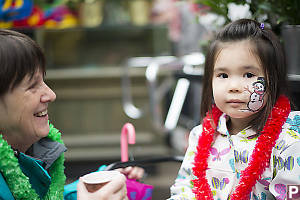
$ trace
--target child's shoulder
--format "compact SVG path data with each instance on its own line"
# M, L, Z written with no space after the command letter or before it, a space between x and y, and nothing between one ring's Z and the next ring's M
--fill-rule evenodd
M291 111L289 114L288 118L290 118L298 115L299 117L300 115L300 111Z
M289 115L285 123L282 128L282 132L281 133L278 141L280 142L282 140L286 142L291 144L295 142L300 141L300 111L292 111Z
M300 111L291 111L283 127L283 129L293 130L294 131L298 133L299 135L300 131Z
M202 124L195 126L191 131L190 133L191 137L196 138L200 136L202 132Z
M198 125L194 127L193 127L191 131L193 132L197 132L201 131L202 133L202 124L200 124Z
M198 136L202 133L202 124L200 124L196 126L191 130L191 134L195 134L193 135Z

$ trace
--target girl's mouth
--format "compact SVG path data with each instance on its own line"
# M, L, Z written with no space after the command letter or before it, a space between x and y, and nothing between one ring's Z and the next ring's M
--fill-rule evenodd
M227 102L227 103L240 104L245 103L242 101L237 99L233 99L228 101Z

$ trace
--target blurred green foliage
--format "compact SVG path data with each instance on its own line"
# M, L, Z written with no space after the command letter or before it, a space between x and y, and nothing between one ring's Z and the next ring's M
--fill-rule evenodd
M300 0L193 0L198 3L209 6L213 12L224 17L227 23L231 20L228 17L228 3L234 3L238 5L243 5L248 4L250 8L250 12L252 13L252 18L262 22L262 18L266 22L270 24L273 29L276 29L283 24L288 24L293 25L300 24Z

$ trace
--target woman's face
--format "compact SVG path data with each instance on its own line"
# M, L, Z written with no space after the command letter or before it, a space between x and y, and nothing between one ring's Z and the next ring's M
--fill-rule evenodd
M21 83L11 91L9 91L1 98L0 103L0 122L1 130L6 138L12 138L14 144L15 143L32 143L48 135L49 131L47 108L48 108L48 103L54 101L56 97L55 93L45 84L42 73L38 70L30 81L30 75L25 76Z

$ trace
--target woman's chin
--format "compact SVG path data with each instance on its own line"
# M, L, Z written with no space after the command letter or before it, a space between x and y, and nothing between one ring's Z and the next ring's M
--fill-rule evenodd
M48 124L43 126L42 126L36 129L35 130L35 134L37 137L42 138L48 136L50 128Z

